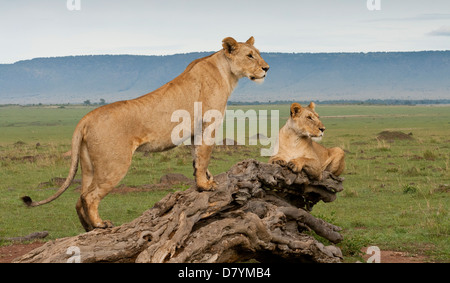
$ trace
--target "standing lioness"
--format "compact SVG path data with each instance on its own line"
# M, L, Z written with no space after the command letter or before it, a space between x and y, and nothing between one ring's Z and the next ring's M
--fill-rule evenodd
M47 199L39 202L34 202L28 196L21 198L28 206L38 206L54 200L68 188L75 175L80 161L82 172L82 190L76 208L81 223L87 231L97 228L106 228L112 226L111 222L100 218L98 208L100 202L119 182L126 174L131 163L133 153L140 146L146 143L146 149L155 152L167 150L176 146L171 140L171 133L176 124L170 121L172 113L177 110L186 110L194 117L194 102L202 102L202 115L207 111L213 109L224 113L227 101L240 78L246 77L254 81L263 81L270 66L261 57L259 51L254 46L254 38L250 37L245 43L240 43L229 36L222 41L223 49L209 56L193 61L178 77L154 91L136 99L117 102L97 108L81 119L74 132L72 140L72 160L69 174L65 182L55 194ZM207 169L213 147L203 143L193 146L193 158L194 174L197 186L201 190L211 190L215 184ZM194 133L194 123L191 124L191 133ZM203 123L204 130L210 123Z
M327 148L314 141L314 139L321 139L325 130L324 126L320 120L318 115L315 111L315 105L312 101L306 108L297 103L292 104L290 110L290 116L287 122L279 131L278 146L278 152L269 159L269 163L273 163L290 167L295 172L299 172L303 170L313 179L322 179L322 173L326 170L338 176L342 173L345 167L345 153L340 147Z

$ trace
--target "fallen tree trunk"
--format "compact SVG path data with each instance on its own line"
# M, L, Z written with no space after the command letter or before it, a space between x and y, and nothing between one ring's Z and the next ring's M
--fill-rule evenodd
M58 239L48 243L15 260L15 262L66 262L74 259L83 262L233 262L254 259L263 262L340 262L342 257L341 251L333 245L325 246L303 231L312 231L334 243L342 240L339 228L313 216L308 212L320 200L327 202L333 201L336 197L336 193L342 191L342 178L336 177L325 171L323 181L310 181L304 173L294 173L288 168L251 160L245 160L234 165L230 170L215 177L219 187L215 191L197 192L195 185L187 190L169 194L135 220L117 227L105 229L98 229L73 237Z

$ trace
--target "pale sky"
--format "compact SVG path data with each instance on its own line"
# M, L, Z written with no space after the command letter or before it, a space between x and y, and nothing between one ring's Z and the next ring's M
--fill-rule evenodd
M67 0L0 0L0 63L10 63L31 58L76 55L119 54L158 55L203 51L215 51L221 49L221 40L229 35L243 42L253 35L256 40L255 46L263 52L348 52L450 50L450 0L369 0L379 1L381 10L370 11L367 7L367 0L238 0L217 1L213 0L79 0L81 9L72 11L67 8Z

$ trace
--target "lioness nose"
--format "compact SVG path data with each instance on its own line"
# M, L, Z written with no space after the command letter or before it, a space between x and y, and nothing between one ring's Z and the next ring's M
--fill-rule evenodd
M323 127L319 128L320 131L323 132L325 131L325 127Z
M266 73L269 69L269 66L265 67L262 67L262 68Z

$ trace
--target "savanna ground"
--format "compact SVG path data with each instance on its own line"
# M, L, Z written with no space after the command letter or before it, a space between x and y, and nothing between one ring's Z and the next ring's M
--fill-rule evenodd
M450 106L414 106L318 105L316 109L327 128L322 143L327 146L339 146L346 150L346 164L344 190L333 203L320 203L314 207L313 214L343 228L344 241L338 245L343 251L346 262L364 261L361 250L368 246L379 246L379 250L432 262L450 262L450 219L449 214L450 200ZM94 108L81 106L49 107L33 107L7 106L0 109L0 249L13 244L5 238L23 236L38 231L48 231L49 235L44 241L84 233L75 211L75 204L79 195L79 183L75 183L57 200L47 205L31 209L24 207L19 198L24 195L29 195L35 200L41 200L53 194L59 185L55 177L63 178L67 176L70 160L62 154L70 150L72 132L79 119ZM103 218L112 220L116 225L128 222L137 217L168 193L189 187L189 185L159 186L160 177L168 173L181 173L192 179L192 163L189 148L179 147L173 150L161 153L136 152L130 170L117 189L103 200L100 206L100 213ZM215 175L227 170L238 161L251 158L266 162L268 158L260 156L260 149L268 146L250 146L247 139L246 146L215 146L209 169ZM289 105L259 105L255 106L232 106L227 109L280 111L280 128L289 116ZM8 255L0 254L0 260Z

